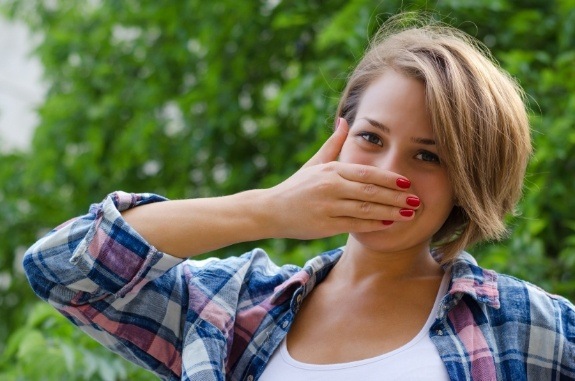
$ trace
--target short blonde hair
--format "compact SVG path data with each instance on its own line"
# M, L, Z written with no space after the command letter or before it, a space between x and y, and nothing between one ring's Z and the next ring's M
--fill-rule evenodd
M351 74L339 104L337 115L344 118L352 125L362 96L367 87L386 70L393 69L405 75L422 81L425 85L426 101L441 161L447 172L454 191L456 205L442 227L433 237L433 245L442 263L449 263L470 244L485 240L501 238L506 231L504 219L507 214L515 212L515 206L521 195L523 180L531 151L530 132L523 91L515 81L495 63L487 49L474 38L455 28L436 22L423 21L419 16L404 14L392 18L385 23L371 43L366 53Z

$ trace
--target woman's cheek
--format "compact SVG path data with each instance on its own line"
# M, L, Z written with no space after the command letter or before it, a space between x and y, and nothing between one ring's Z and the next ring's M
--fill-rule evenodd
M438 178L428 178L431 176L424 176L418 177L416 173L411 173L412 186L410 190L420 198L423 208L428 210L433 209L437 216L441 218L444 216L446 219L454 205L454 195L451 184L446 179Z

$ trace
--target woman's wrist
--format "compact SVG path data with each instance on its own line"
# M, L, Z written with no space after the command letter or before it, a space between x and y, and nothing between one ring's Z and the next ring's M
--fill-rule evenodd
M282 230L279 223L280 214L276 206L277 199L273 194L272 189L256 189L246 191L230 196L228 196L235 210L239 215L236 223L237 229L241 232L237 242L245 242L254 241L271 238L282 238Z

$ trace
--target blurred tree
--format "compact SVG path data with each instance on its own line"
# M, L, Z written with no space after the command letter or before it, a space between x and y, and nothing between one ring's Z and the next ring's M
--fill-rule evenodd
M112 190L150 191L177 198L227 194L249 188L271 186L288 176L310 157L330 133L336 104L348 72L381 21L400 10L426 9L450 16L446 21L477 37L489 47L501 64L517 78L529 95L537 151L531 165L520 218L510 219L512 232L508 240L475 248L481 263L534 282L571 298L575 297L575 219L570 213L575 207L573 171L575 167L575 64L575 0L532 0L519 3L511 0L442 0L430 6L427 1L311 0L211 1L191 0L179 2L140 0L63 1L13 0L2 3L2 10L12 17L22 19L43 37L35 53L41 60L50 86L30 152L1 154L2 164L0 168L0 306L3 316L0 325L0 378L11 380L28 379L111 380L147 378L142 372L112 357L43 305L37 303L19 269L22 251L48 229L85 210ZM342 236L327 240L301 243L286 240L254 243L269 248L279 262L301 263L307 258L342 243ZM254 246L253 242L217 252L221 256L237 254ZM39 347L48 355L45 366L29 366L37 357ZM109 373L100 369L103 363L113 364Z

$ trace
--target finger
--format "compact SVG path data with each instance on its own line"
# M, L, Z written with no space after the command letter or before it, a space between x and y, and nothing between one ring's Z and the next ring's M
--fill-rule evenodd
M403 190L397 190L384 187L369 183L364 183L345 181L340 185L338 187L338 196L342 199L352 200L375 203L390 206L395 206L401 208L405 208L416 209L420 206L421 202L418 196L408 193Z
M393 224L384 223L384 221L376 220L361 219L350 217L336 217L333 225L337 225L338 231L348 233L363 233L379 231L389 228Z
M387 188L406 191L411 186L411 182L403 176L393 172L385 170L372 166L350 163L338 163L336 170L339 175L346 180L367 184L372 184Z
M365 201L348 200L337 203L337 208L332 211L334 217L349 217L366 220L393 221L409 221L413 219L417 211L410 207L409 208L386 205Z
M344 118L338 118L337 122L338 124L334 132L327 140L318 151L303 167L307 167L320 164L326 163L337 160L348 134L349 129L347 122Z

